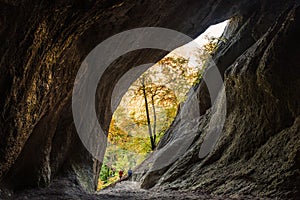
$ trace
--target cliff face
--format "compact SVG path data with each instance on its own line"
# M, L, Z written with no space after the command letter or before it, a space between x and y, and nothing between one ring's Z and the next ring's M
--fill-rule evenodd
M195 113L194 117L173 125L160 144L160 148L170 145L173 138L189 138L190 133L196 135L192 141L186 140L182 148L186 153L180 154L162 169L149 171L143 178L145 188L156 185L174 188L205 188L216 193L245 192L255 192L272 195L294 193L298 191L299 179L299 95L299 70L297 56L299 52L297 45L299 30L299 11L294 1L277 2L267 1L230 1L220 0L198 1L194 0L182 1L122 1L70 0L45 2L30 0L17 1L9 0L0 0L0 17L1 62L0 69L0 166L1 194L5 190L18 190L30 187L47 186L53 179L60 178L68 179L88 190L94 190L99 171L99 163L93 159L81 143L74 127L71 108L71 98L74 79L83 59L97 44L116 33L136 27L155 26L170 28L195 38L210 25L234 17L226 33L228 41L220 47L215 57L215 61L225 81L225 87L219 97L226 94L227 104L227 113L222 135L213 152L204 159L199 159L198 152L206 132L207 127L211 118L218 120L218 113L211 109L206 87L203 82L196 88L202 117ZM107 130L112 113L110 105L113 88L122 75L135 65L159 60L166 52L150 50L131 53L112 64L102 78L97 91L99 122ZM222 107L222 100L217 100L216 106ZM187 103L186 108L193 107ZM147 171L147 167L141 171Z
M247 17L233 18L223 36L229 39L227 43L221 44L214 57L216 63L220 70L224 72L224 88L220 89L219 96L211 108L200 112L205 114L200 115L198 109L194 109L196 105L202 108L210 108L207 98L206 87L203 82L192 90L188 100L174 122L172 126L162 139L158 148L142 165L137 168L136 179L141 179L143 188L160 187L168 189L187 189L208 191L217 194L237 195L237 194L292 198L299 197L299 189L300 181L299 177L300 127L299 109L300 95L299 61L296 56L300 54L298 46L300 29L299 30L300 16L299 7L278 7L274 5L263 6ZM223 121L225 110L226 112L225 123L219 139L210 153L205 157L201 157L201 148L204 140L218 131L218 127Z

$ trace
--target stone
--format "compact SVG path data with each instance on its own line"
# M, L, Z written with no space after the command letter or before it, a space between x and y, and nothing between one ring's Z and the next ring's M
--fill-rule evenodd
M199 100L200 113L195 113L195 118L188 120L177 117L159 145L157 151L152 153L139 169L141 173L133 175L147 188L156 187L171 189L205 190L218 194L246 194L276 197L293 197L299 193L299 95L299 62L297 58L299 54L299 9L296 1L247 0L217 1L181 0L177 1L165 0L158 2L153 0L145 1L120 1L68 0L43 2L32 0L2 0L0 4L0 53L1 57L0 64L0 198L10 198L12 193L29 188L43 188L47 195L62 189L69 193L68 197L76 197L94 191L99 173L101 164L91 156L82 144L77 135L72 116L71 99L74 81L81 63L90 51L98 44L110 36L132 28L151 26L163 27L176 30L195 38L211 25L228 19L233 18L224 34L227 40L219 49L213 57L225 82L222 95L227 94L227 112L225 124L221 138L211 153L202 160L198 155L203 140L208 132L210 118L217 120L219 116L211 106L205 82L193 88ZM107 131L113 111L110 106L112 90L123 74L137 65L157 61L167 54L163 51L153 50L145 50L138 52L132 52L115 61L108 69L100 81L96 94L99 123ZM157 160L168 157L160 149L171 149L178 146L179 141L184 142L174 159L169 159L162 170L157 170L151 166ZM188 102L180 108L179 114L187 108L192 109ZM188 138L190 132L194 136ZM24 197L29 195L25 192Z
M163 175L159 170L155 179L156 172L151 170L142 177L142 186L146 188L157 187L176 189L203 190L213 194L248 195L276 198L274 197L295 198L299 196L299 164L297 167L300 144L299 131L299 103L300 97L299 92L300 80L298 67L299 63L294 55L299 55L299 50L296 46L299 40L299 6L285 8L274 20L257 41L246 49L226 70L224 78L227 104L226 120L221 137L211 152L203 159L199 158L199 151L204 139L209 132L206 125L208 113L204 114L197 125L200 136L197 142L190 147L188 151L165 169ZM177 130L181 127L174 123L165 137L176 137ZM224 48L230 51L226 44L215 54L225 57ZM168 144L163 137L163 146ZM210 111L211 119L216 115ZM155 158L155 152L150 156ZM251 25L254 30L258 28ZM232 26L232 21L227 30ZM218 124L218 119L213 122ZM198 90L200 96L202 90ZM216 104L221 103L217 99ZM230 41L227 45L231 45Z

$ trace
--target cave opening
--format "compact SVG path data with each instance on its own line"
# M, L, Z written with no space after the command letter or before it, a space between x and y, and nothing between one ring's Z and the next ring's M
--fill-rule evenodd
M187 200L191 191L192 199L267 199L271 198L298 199L299 195L300 103L299 82L299 48L300 22L299 1L246 1L203 1L199 0L181 1L88 1L84 0L47 2L6 0L1 2L0 31L1 42L0 91L1 95L0 106L1 113L0 146L0 199L39 199L43 198L62 199L174 199L179 196ZM124 181L116 186L109 195L95 193L97 186L102 163L96 145L105 146L112 116L117 107L110 108L114 87L123 75L140 64L159 61L168 52L188 42L174 42L165 38L171 48L152 48L158 51L144 49L140 56L126 55L110 65L110 69L102 76L96 73L94 67L99 63L85 62L84 69L80 71L82 63L95 46L120 33L148 27L157 28L162 27L182 33L194 39L209 26L230 18L231 19L221 46L213 57L225 85L218 93L226 97L226 118L221 118L218 112L213 112L213 101L208 100L207 90L203 92L205 84L202 80L195 94L199 97L198 105L201 109L201 115L187 100L183 105L191 111L189 119L180 118L184 123L196 128L192 129L177 122L177 117L161 140L157 137L154 144L159 146L137 167L140 171L133 167L134 174L141 173L135 180L141 183L140 187L129 190L123 190L117 187L135 182ZM224 126L216 129L222 134L217 143L209 154L199 153L205 138L210 135L209 125L221 120L226 120ZM168 162L163 159L171 157L166 151L160 155L160 149L167 149L184 152ZM141 166L146 160L168 165L154 165L158 168ZM76 81L78 72L85 72L83 78L82 85ZM107 50L109 56L114 56L115 45L111 45ZM192 143L184 143L189 134L196 135ZM103 143L92 138L99 133L103 133ZM145 37L130 37L135 45ZM72 91L78 85L78 98L73 98ZM147 145L151 146L146 126ZM80 105L73 108L73 100ZM149 111L153 111L150 98ZM98 56L99 62L106 56ZM100 81L90 79L102 77ZM161 194L156 194L157 190L162 190ZM82 133L89 137L81 138ZM153 40L161 37L154 35ZM103 132L98 131L101 125Z
M187 98L189 91L198 85L202 79L202 75L206 66L206 60L213 55L220 44L227 41L223 33L230 20L227 20L211 26L193 41L174 50L149 68L147 64L138 66L138 68L142 68L143 72L130 86L125 94L120 98L114 110L112 118L110 122L108 134L108 141L105 154L98 181L98 191L116 182L131 179L131 173L134 172L135 167L139 165L146 159L147 155L157 148L162 137L172 124L180 108ZM127 71L128 76L136 71ZM112 97L114 99L114 91ZM118 101L113 99L111 101Z

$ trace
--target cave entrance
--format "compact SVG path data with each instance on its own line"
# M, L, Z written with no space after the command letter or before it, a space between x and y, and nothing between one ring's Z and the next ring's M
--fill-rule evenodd
M148 154L152 152L159 144L161 138L171 125L181 104L186 100L189 90L200 82L202 75L206 65L205 60L214 53L220 42L224 42L222 34L228 22L228 20L221 23L211 26L202 34L193 41L199 45L198 47L192 42L176 49L167 55L162 59L144 72L129 88L121 100L112 117L110 124L108 138L108 143L99 178L98 190L99 190L115 182L120 180L120 170L122 175L122 179L126 180L128 175L138 165L144 161Z

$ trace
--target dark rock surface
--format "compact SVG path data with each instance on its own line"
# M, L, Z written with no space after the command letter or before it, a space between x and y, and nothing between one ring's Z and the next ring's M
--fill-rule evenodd
M265 196L295 197L299 192L299 96L299 34L299 8L295 6L297 1L245 0L219 1L181 0L144 1L122 0L78 0L72 1L0 0L0 112L0 197L5 198L12 192L27 188L42 187L58 184L55 190L42 189L50 198L53 193L63 190L71 196L65 198L81 198L85 190L92 191L97 181L100 165L84 148L76 133L73 121L71 107L71 98L74 79L83 59L98 43L115 34L132 28L148 26L158 26L177 30L194 38L204 31L209 25L234 17L225 34L228 41L222 45L214 57L225 81L225 89L222 94L227 96L227 110L226 121L221 140L211 154L203 160L198 158L198 153L211 118L218 119L218 115L210 106L206 86L202 83L195 89L200 100L199 106L202 116L195 115L180 122L178 118L163 139L159 148L169 145L170 149L179 147L177 156L161 169L148 172L151 158L144 163L138 178L144 180L143 186L148 188L154 186L165 188L198 190L202 188L217 194L231 194L235 193ZM151 50L130 53L112 64L100 81L97 93L99 122L105 130L108 127L112 112L110 106L112 90L122 75L136 65L159 60L166 52ZM181 143L170 145L174 138L181 138ZM192 103L187 103L185 107L192 109ZM162 158L158 154L153 161ZM189 134L194 134L192 140ZM222 106L218 100L216 104Z
M136 182L130 182L126 181L118 184L113 188L106 189L99 192L93 194L87 193L75 183L68 179L61 180L54 180L48 188L37 190L26 190L16 194L11 197L16 200L31 199L43 200L54 199L60 200L69 199L78 199L101 200L108 200L112 199L121 200L125 199L132 200L148 200L152 199L161 200L161 199L168 200L207 200L205 199L217 200L226 199L231 200L235 199L252 200L258 200L260 199L250 196L237 196L233 197L216 195L211 195L204 193L200 191L196 192L182 191L176 191L144 190L140 188L140 184Z
M186 133L181 130L183 126L192 121L185 117L177 118L170 129L162 140L157 151L151 155L137 170L136 178L143 181L142 188L159 187L177 189L204 189L215 194L250 194L255 196L270 197L295 198L299 197L300 176L299 172L300 130L299 106L300 98L300 67L296 55L300 55L300 49L295 45L299 43L300 23L300 17L299 6L283 8L282 13L269 22L263 23L265 25L269 23L269 29L265 28L265 33L256 33L255 30L264 31L259 28L262 22L258 20L247 22L239 29L228 27L227 31L235 33L232 40L228 43L221 46L215 57L217 63L221 63L220 71L224 70L225 90L221 90L219 95L222 97L226 94L227 109L225 125L221 137L212 152L203 159L199 158L199 150L204 139L209 133L209 126L212 122L216 124L220 123L222 116L217 112L213 113L209 109L198 121L194 122L194 127L198 127L197 133L190 129L189 133L191 138L198 138L196 142L165 168L156 169L165 154L159 151L173 147L181 138ZM223 63L230 63L232 48L240 38L240 48L235 47L235 53L242 52L235 61L229 64L225 72ZM245 38L236 36L236 32L242 31L252 29L251 34ZM193 109L194 101L187 102L190 114L197 115L197 110ZM200 97L199 107L201 104L201 97L205 98L202 89L196 88L196 92ZM215 102L215 106L222 107L223 103L220 99ZM175 156L170 152L165 153L170 157Z

